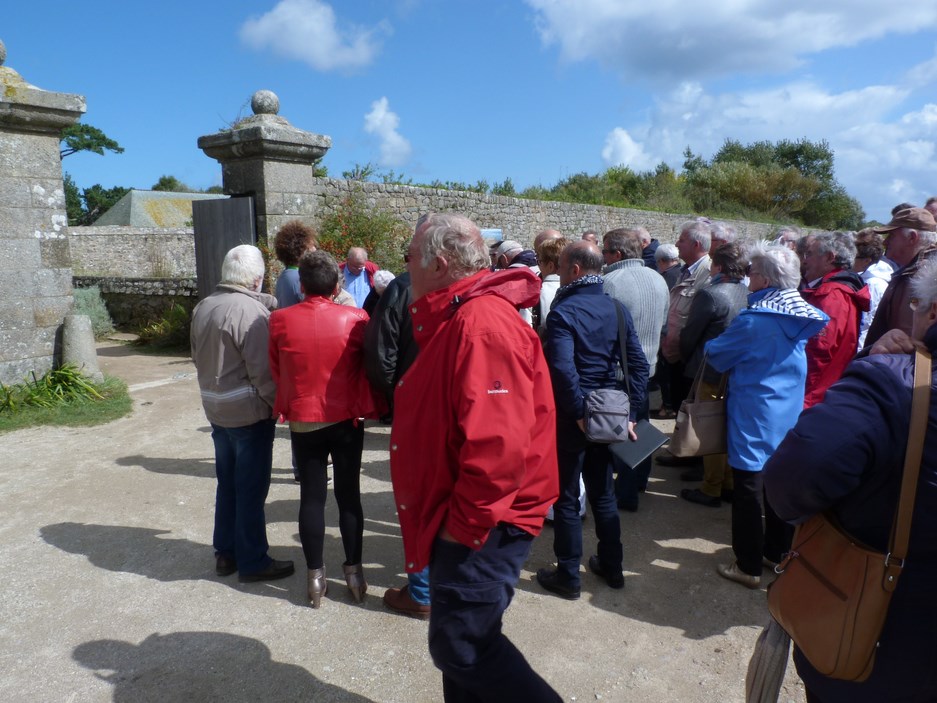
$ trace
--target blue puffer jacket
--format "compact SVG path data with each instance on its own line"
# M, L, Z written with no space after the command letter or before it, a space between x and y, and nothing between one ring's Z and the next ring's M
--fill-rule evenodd
M883 552L886 548L897 504L910 423L914 360L912 355L878 355L852 361L841 379L828 390L822 402L805 411L765 467L764 484L772 507L782 519L797 523L830 508L846 531L862 542ZM817 673L796 649L794 658L798 672L809 690L824 702L937 701L937 597L937 411L937 375L932 375L929 421L911 527L909 549L904 568L890 605L871 676L863 683L835 681ZM937 324L929 329L923 340L933 355L937 352Z
M705 345L709 365L721 372L729 372L727 407L727 439L729 465L737 470L759 471L790 428L795 424L803 405L806 364L805 348L807 340L821 330L829 319L823 312L804 302L799 293L792 289L767 288L749 295L749 307L739 313L723 334Z
M585 397L590 391L600 388L622 388L622 384L615 379L619 364L618 320L615 301L603 292L602 278L596 277L598 282L571 288L555 302L547 320L545 351L550 370L558 416L569 420L583 419ZM625 322L625 354L629 372L631 419L635 421L635 415L644 404L646 397L649 366L637 336L631 316L625 307L621 306Z

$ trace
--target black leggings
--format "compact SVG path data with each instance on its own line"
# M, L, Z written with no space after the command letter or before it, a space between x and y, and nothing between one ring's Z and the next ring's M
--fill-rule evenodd
M364 432L363 424L354 425L353 420L346 420L312 432L291 432L291 441L300 478L300 506L298 520L300 538L308 570L323 567L323 551L325 531L325 503L328 491L326 469L329 453L333 461L334 491L339 510L339 526L345 553L345 565L358 564L362 562L363 511L360 496L360 472Z

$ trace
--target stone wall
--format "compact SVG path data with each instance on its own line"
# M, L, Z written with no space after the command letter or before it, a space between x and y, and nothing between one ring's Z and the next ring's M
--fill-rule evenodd
M165 229L119 226L85 227L71 227L69 231L73 270L76 276L92 276L142 278L181 278L194 277L196 273L194 246L194 234L192 228Z
M98 285L102 297L114 323L119 329L136 330L161 318L174 303L180 304L190 312L198 301L197 297L198 291L195 277L164 279L94 276L74 276L74 288L87 288Z

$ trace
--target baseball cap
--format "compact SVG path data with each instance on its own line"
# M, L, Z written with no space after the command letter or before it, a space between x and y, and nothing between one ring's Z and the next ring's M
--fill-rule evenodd
M505 240L500 244L495 252L496 256L507 255L516 251L518 252L523 250L523 246L519 242L512 240Z
M878 233L886 233L901 228L908 228L922 231L937 232L937 222L929 211L923 208L913 207L900 210L895 213L891 221L886 225L875 227L872 229Z

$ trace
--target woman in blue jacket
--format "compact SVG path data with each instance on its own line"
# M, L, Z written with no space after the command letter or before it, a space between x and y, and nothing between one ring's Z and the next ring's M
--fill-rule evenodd
M796 289L800 279L799 261L795 253L785 247L757 245L752 252L749 273L749 306L734 319L724 333L704 346L709 364L718 371L728 373L727 417L727 453L734 480L734 494L732 506L732 546L736 561L716 567L719 575L751 588L760 588L762 565L778 563L789 547L793 530L776 517L770 507L766 508L767 526L762 522L763 502L762 468L789 429L793 427L802 409L806 374L805 346L808 339L819 332L830 318L804 301Z

